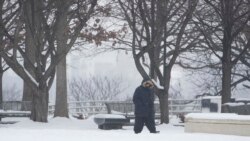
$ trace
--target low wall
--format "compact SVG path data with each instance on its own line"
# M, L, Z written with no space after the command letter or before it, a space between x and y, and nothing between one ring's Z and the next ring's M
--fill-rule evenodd
M224 111L224 113L236 113L240 115L250 115L250 103L244 104L246 103L240 102L238 103L226 103L222 105L222 107Z
M246 116L233 114L205 114L201 113L197 114L195 113L191 113L193 114L188 114L185 118L185 132L194 133L192 132L207 133L222 134L233 135L250 136L250 116Z

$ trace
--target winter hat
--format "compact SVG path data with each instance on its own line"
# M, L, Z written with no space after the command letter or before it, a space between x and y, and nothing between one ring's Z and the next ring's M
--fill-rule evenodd
M153 86L154 85L151 79L143 79L141 83L143 87L144 86L145 86L146 83L149 83Z
M143 79L141 83L142 84L145 82L149 81L151 79Z

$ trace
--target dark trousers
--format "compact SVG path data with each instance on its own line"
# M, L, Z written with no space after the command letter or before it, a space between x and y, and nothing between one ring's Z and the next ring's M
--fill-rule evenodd
M155 126L155 122L154 117L150 117L151 116L147 117L135 117L134 132L136 133L140 133L143 129L144 123L150 132L155 132L156 130Z

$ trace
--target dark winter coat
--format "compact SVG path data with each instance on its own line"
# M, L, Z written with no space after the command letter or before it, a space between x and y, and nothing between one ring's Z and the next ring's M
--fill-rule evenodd
M154 94L152 89L143 87L144 86L140 86L135 90L133 98L133 102L135 106L135 116L139 117L143 117L154 116Z

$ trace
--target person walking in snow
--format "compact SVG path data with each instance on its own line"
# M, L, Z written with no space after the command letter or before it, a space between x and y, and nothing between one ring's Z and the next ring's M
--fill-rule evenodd
M134 131L136 134L140 133L143 129L144 125L144 123L150 132L151 133L159 133L159 131L156 131L154 115L155 114L154 107L154 94L153 89L154 85L152 81L148 79L144 80L143 80L141 85L138 87L136 89L133 96L133 102L135 106L135 118Z

